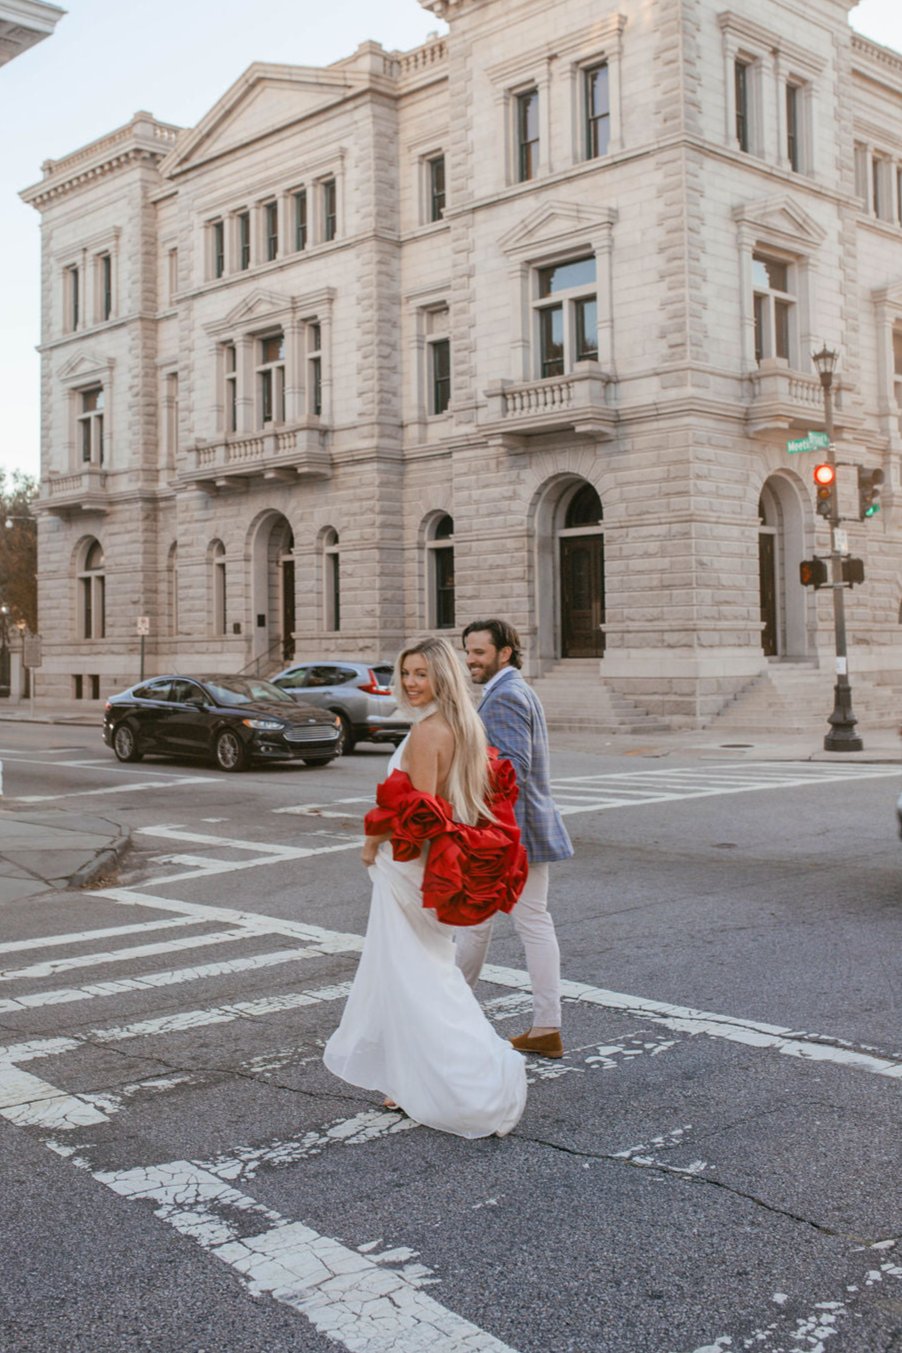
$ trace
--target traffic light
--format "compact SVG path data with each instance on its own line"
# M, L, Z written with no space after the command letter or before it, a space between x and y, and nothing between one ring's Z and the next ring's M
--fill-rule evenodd
M816 590L826 584L828 580L828 569L825 560L816 558L800 562L800 580L803 586L813 586Z
M834 465L827 463L822 463L814 467L813 474L816 490L816 510L818 514L826 518L831 518L833 514L833 504L836 476L836 471Z
M861 466L857 466L859 502L859 519L864 520L872 517L878 513L880 509L879 499L881 486L884 481L884 473L881 469L868 470Z
M864 583L864 567L863 562L860 558L850 557L844 557L842 560L842 579L851 586Z

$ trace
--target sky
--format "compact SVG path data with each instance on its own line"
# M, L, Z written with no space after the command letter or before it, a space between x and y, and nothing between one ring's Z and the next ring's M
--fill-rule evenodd
M0 445L0 468L39 474L39 360L35 350L40 334L40 214L20 201L17 192L41 179L41 162L66 155L128 121L136 110L148 110L161 121L187 127L195 125L253 60L319 66L347 56L364 40L377 40L387 49L410 49L445 27L415 0L270 0L252 5L239 0L61 0L66 12L53 35L0 69L0 236L7 262L0 313L0 406L4 411ZM851 15L852 26L868 37L902 52L902 0L862 0Z

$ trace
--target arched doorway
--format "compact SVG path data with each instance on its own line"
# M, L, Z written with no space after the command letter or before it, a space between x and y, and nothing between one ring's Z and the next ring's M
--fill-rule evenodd
M560 587L561 657L570 659L602 657L604 652L605 595L603 513L599 495L592 485L583 482L564 503L563 525L557 531Z
M287 519L279 513L271 513L260 522L254 540L253 554L254 562L254 657L263 661L261 668L275 668L293 658L295 650L295 569L293 532Z
M797 659L805 657L808 651L807 620L805 589L799 583L799 566L804 556L805 530L805 511L811 511L797 476L786 472L779 472L769 476L762 487L758 505L758 564L762 651L770 658Z

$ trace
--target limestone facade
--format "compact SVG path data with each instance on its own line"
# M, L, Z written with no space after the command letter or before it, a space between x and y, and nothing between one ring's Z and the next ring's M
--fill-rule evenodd
M825 342L841 354L835 385L836 446L852 551L865 560L867 583L846 595L852 669L902 673L902 56L851 33L845 0L595 0L420 0L449 23L450 33L405 54L368 43L328 69L253 64L195 129L179 130L140 112L127 126L57 162L23 196L43 214L43 427L39 541L43 692L91 700L138 679L137 617L147 617L146 671L275 670L287 655L391 657L406 636L501 613L522 631L532 678L568 661L591 661L609 688L676 726L698 725L769 663L791 660L833 667L832 596L799 585L798 562L829 549L828 528L815 511L811 453L788 454L786 441L825 427L821 388L809 355ZM885 471L880 515L859 524L854 463Z

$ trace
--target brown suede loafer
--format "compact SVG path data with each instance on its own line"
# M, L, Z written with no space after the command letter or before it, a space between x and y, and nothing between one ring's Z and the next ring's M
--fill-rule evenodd
M548 1058L557 1059L562 1058L564 1050L560 1033L556 1031L549 1034L530 1036L527 1032L509 1040L513 1047L518 1051Z

